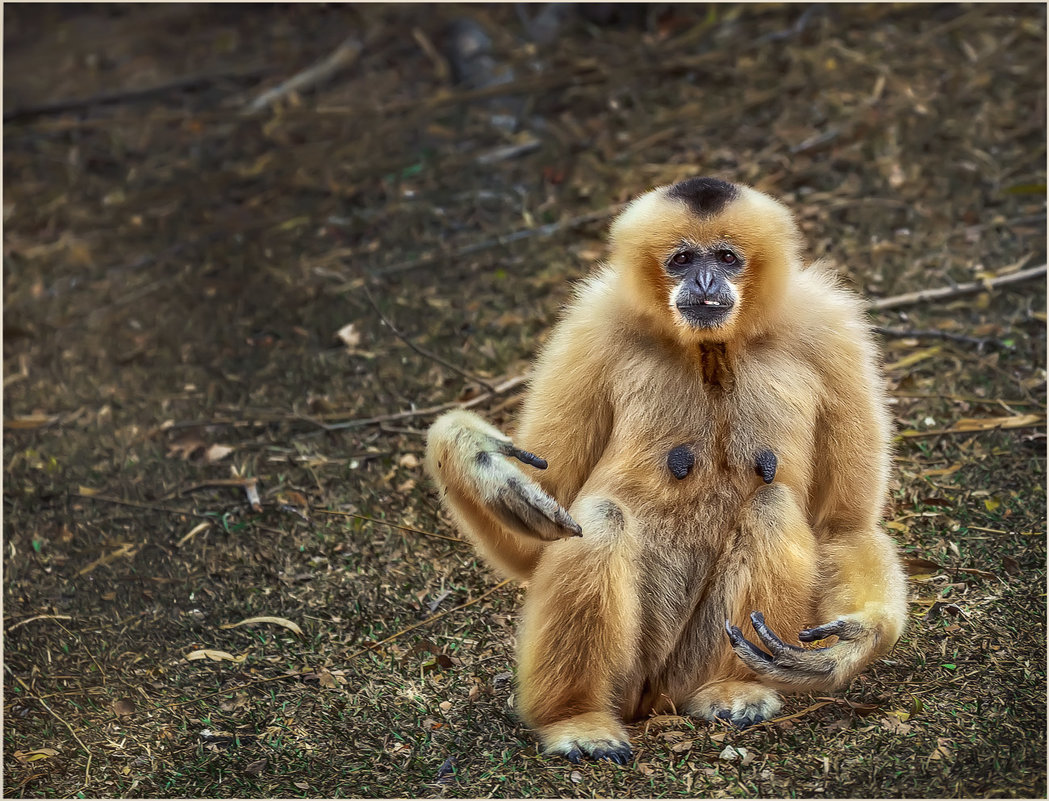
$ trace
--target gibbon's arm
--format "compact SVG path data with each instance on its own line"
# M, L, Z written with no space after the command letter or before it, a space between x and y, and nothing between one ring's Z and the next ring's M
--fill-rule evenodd
M517 432L513 440L472 412L458 410L446 413L430 427L427 444L427 465L460 529L475 542L486 559L511 576L527 580L548 541L581 535L581 528L566 512L602 453L611 428L611 414L604 383L601 355L608 352L598 333L608 317L599 311L595 290L601 281L593 279L584 284L573 304L536 361Z
M816 428L814 484L816 489L810 501L810 518L819 549L819 586L824 588L816 606L820 624L798 634L801 642L814 642L835 635L839 642L823 648L804 649L784 643L765 624L760 612L753 613L750 621L769 654L745 639L737 627L726 627L735 652L754 671L784 685L819 690L831 690L846 684L873 658L891 648L903 631L907 614L907 591L905 577L893 542L879 527L890 467L889 418L882 399L881 379L876 369L873 347L858 322L844 321L823 367L829 389Z
M570 506L604 451L611 431L612 413L606 383L606 355L613 346L607 327L614 325L597 306L590 305L585 286L569 313L556 328L533 367L533 378L521 409L514 439L515 444L541 456L548 464L546 469L532 475L546 491L566 507Z

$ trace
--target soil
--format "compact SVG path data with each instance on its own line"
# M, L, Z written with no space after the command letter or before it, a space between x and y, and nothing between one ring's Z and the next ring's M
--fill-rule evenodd
M546 758L513 712L514 630L523 591L487 569L449 523L421 466L425 430L438 409L464 402L509 430L529 363L576 281L604 257L607 225L620 204L646 189L701 173L748 183L782 198L797 214L811 258L828 258L847 283L874 300L1016 274L1046 263L1046 11L1044 5L738 5L546 7L521 5L21 5L4 6L4 795L29 797L804 796L851 797L1045 797L1046 751L1046 287L1041 276L932 301L875 305L898 433L895 477L885 519L911 569L911 624L896 649L835 697L792 696L779 720L743 731L668 714L631 728L636 756L629 767ZM344 64L334 75L251 113L251 101L343 46ZM466 36L482 47L472 57L454 43Z

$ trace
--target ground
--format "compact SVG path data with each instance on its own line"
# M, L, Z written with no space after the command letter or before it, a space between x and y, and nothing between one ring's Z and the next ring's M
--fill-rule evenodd
M507 6L4 6L4 794L10 796L609 796L1046 797L1045 277L962 293L965 285L1046 263L1046 11L1044 5L665 6L566 17L548 37L525 28L538 9ZM667 714L631 728L636 758L626 767L545 758L513 712L514 630L523 592L482 565L448 522L419 463L433 408L466 401L498 425L510 428L527 367L575 282L604 256L606 226L618 204L646 189L700 173L749 183L783 198L797 213L811 257L827 257L853 287L875 301L935 287L961 288L949 298L871 307L871 323L880 327L897 431L895 476L885 519L912 571L910 628L893 651L835 697L794 696L776 722L744 731ZM325 57L348 39L345 67L330 80L245 114L251 100ZM490 53L463 65L449 54L449 23L466 16L491 36Z

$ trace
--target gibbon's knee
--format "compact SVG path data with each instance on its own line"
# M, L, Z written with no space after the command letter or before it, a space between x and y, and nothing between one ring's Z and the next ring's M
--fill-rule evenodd
M612 544L621 538L627 528L627 517L621 506L609 499L601 497L589 497L579 501L573 506L572 515L582 528L582 541L594 544L604 543Z
M785 485L777 483L771 483L760 486L743 505L741 512L741 526L750 533L778 537L796 532L806 541L811 539L811 533L802 511L791 489Z

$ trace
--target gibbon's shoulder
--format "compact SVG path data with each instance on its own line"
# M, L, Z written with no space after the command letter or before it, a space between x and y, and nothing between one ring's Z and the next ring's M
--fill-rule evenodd
M875 342L866 311L866 302L857 292L846 286L841 276L828 262L820 260L797 272L792 280L785 305L796 340L805 344L817 362L845 365L851 363L861 370L877 362Z

